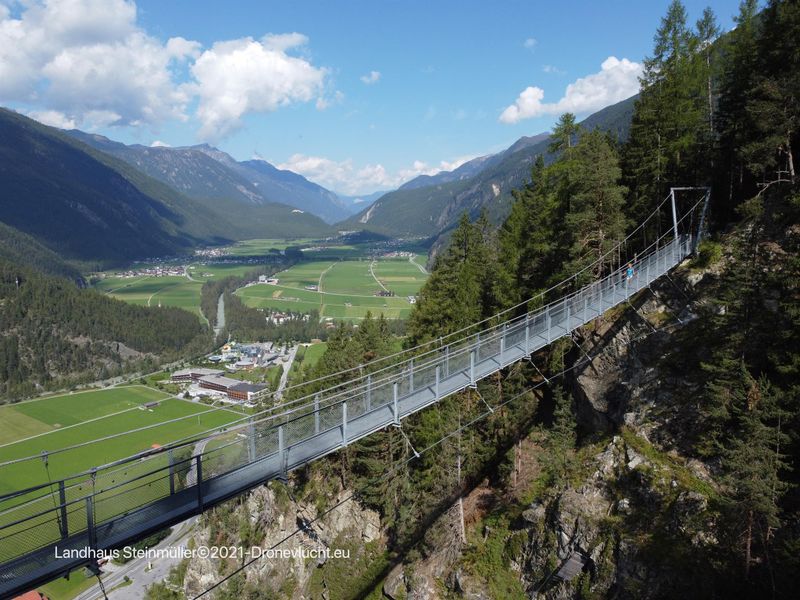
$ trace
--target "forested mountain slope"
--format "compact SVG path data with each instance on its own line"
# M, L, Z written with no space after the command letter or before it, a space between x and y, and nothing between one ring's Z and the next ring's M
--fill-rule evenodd
M272 203L246 205L223 196L190 198L116 157L86 145L65 133L8 110L0 109L0 222L30 236L64 260L78 262L90 270L135 259L187 252L197 245L260 237L325 235L331 231L320 218L285 205ZM193 156L203 168L219 164L201 152Z
M60 256L37 241L32 237L0 222L0 258L15 264L32 268L46 274L64 277L76 282L83 281L79 271L62 260Z
M152 308L131 305L108 297L90 289L80 289L66 279L42 275L29 268L17 266L0 258L0 399L19 399L43 389L55 389L76 383L100 380L137 368L150 370L161 361L193 356L211 348L211 334L195 315L178 308Z
M542 155L546 157L550 135L524 138L502 153L489 157L474 175L463 178L455 170L450 179L443 174L437 175L435 185L418 186L412 183L381 197L372 205L344 222L341 227L349 229L365 229L395 236L416 237L436 236L454 225L465 210L474 218L485 208L493 222L500 223L508 214L511 203L511 191L522 186L529 180L531 167L536 157ZM597 128L608 132L616 139L622 140L626 138L635 97L598 111L582 122L586 130Z
M287 206L309 212L330 222L343 219L350 214L335 194L295 173L278 169L265 161L255 160L238 162L226 153L205 144L185 147L150 147L139 145L126 145L98 135L73 130L66 132L71 136L101 151L118 157L137 169L189 197L213 207L215 203L235 209L240 213L241 219L234 213L231 217L238 226L245 224L249 215L272 214L278 216ZM317 235L322 228L309 218L305 222L310 232L306 235ZM317 233L311 232L316 226Z
M30 235L65 259L85 261L117 261L179 252L198 242L219 239L214 234L216 226L210 216L190 201L118 160L96 152L54 129L12 112L0 109L0 221Z

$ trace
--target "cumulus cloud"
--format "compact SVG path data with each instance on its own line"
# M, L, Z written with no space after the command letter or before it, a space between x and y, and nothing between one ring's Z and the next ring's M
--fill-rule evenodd
M250 38L218 42L205 50L199 42L176 36L163 42L149 35L137 23L137 10L134 0L26 0L15 15L0 1L0 101L36 106L42 120L90 129L114 125L155 127L166 120L188 120L187 110L196 98L201 137L214 141L237 129L246 112L271 111L291 103L311 100L320 95L327 70L314 67L307 59L288 54L306 45L307 37L299 33L269 34L258 40ZM321 100L319 109L339 100L335 95Z
M410 167L400 169L393 174L380 164L369 164L357 167L351 159L336 161L323 157L294 154L284 163L277 165L281 169L290 170L303 175L313 181L328 188L349 195L357 195L384 189L393 189L420 175L434 175L442 171L449 171L457 168L475 156L460 157L450 161L442 161L437 165L430 165L423 161L414 161Z
M27 113L27 116L46 125L63 129L75 129L77 125L75 121L58 111L50 110L43 110L41 111L31 111Z
M381 77L381 72L373 70L369 73L360 77L360 79L363 83L367 85L371 85L377 83Z
M544 102L544 90L539 87L531 86L522 91L514 103L506 108L500 115L499 120L504 123L512 124L524 119L570 112L578 114L592 112L630 97L639 91L639 77L642 71L642 65L624 58L620 60L612 55L602 63L600 71L579 79L568 85L562 98L556 102L550 103Z
M315 67L305 59L289 55L287 51L305 42L306 38L297 33L279 36L268 35L260 41L249 38L218 42L200 55L191 67L194 82L184 87L200 98L196 114L201 123L200 136L206 139L216 140L238 129L245 114L252 112L270 112L293 103L310 101L322 92L327 70Z
M531 37L528 37L523 43L523 47L531 50L537 46L538 42L535 38Z
M172 38L165 44L148 35L136 25L136 5L130 0L32 0L21 4L22 9L16 18L8 10L0 12L0 100L32 103L46 107L44 118L54 119L56 113L60 113L65 121L74 125L113 124L127 125L152 124L171 118L185 118L185 108L190 98L174 84L172 70L176 64L197 52L199 45L181 38Z

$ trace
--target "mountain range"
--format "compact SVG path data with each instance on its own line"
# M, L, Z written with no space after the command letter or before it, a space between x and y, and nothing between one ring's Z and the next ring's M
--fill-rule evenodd
M279 203L312 213L329 223L340 221L351 215L354 211L334 193L293 172L279 169L264 160L253 160L238 162L226 153L206 144L186 147L151 147L140 145L126 145L95 134L90 134L77 130L69 130L68 134L93 148L120 158L137 169L195 200L220 202L233 200L245 204L260 205Z
M202 151L157 153L159 158L137 164L130 162L140 149L127 154L124 145L96 139L93 145L84 144L87 134L71 135L8 110L0 109L0 222L21 232L66 260L92 267L185 252L200 244L218 244L246 238L327 236L334 232L321 218L294 206L247 197L244 193L226 195L224 190L248 189L229 169ZM159 178L149 175L159 159L166 165ZM204 185L210 192L198 193Z
M464 211L474 217L484 209L496 223L508 215L512 190L527 183L533 161L541 154L548 158L549 133L521 138L503 152L471 159L454 170L416 177L396 190L354 197L340 196L290 171L282 170L262 160L237 161L225 152L205 144L177 148L122 144L100 135L51 128L10 110L0 110L0 256L54 273L75 278L75 267L86 270L124 263L130 260L189 252L198 245L221 244L248 238L326 237L343 230L398 237L429 238L433 244L440 242ZM581 123L586 129L599 128L621 140L626 138L635 97L596 112Z
M341 229L353 230L361 229L396 237L423 237L435 240L450 229L464 212L475 218L484 208L493 222L500 222L509 212L512 198L511 191L524 185L530 178L531 167L537 156L544 155L546 161L551 159L547 152L550 134L542 134L521 138L507 149L499 153L474 159L449 172L442 172L432 176L420 176L408 182L395 191L385 194L368 207L339 225ZM619 141L626 140L636 96L596 112L580 123L587 130L598 128L607 132Z

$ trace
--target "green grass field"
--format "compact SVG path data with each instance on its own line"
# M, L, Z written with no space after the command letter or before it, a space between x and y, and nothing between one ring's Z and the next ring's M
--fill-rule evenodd
M207 406L176 399L148 388L127 387L48 398L21 404L2 407L1 417L20 414L42 424L38 435L30 433L31 429L2 430L7 440L17 440L0 447L0 462L39 454L43 451L52 451L107 436L151 425L156 427L50 456L48 460L49 475L42 460L29 461L0 467L0 493L7 492L46 482L48 476L56 479L122 458L150 448L155 444L162 445L175 440L226 424L241 417L239 413L228 410L214 410ZM144 409L142 404L155 400L161 402L155 408ZM181 417L189 417L172 423L158 424ZM29 434L37 437L24 439Z
M188 266L189 277L179 276L123 278L108 274L95 285L96 289L126 302L146 306L169 306L182 308L194 313L204 320L200 307L200 297L202 285L205 281L232 276L240 276L256 269L257 265L249 264L209 265L195 263Z
M279 280L279 285L254 285L236 292L248 306L298 312L319 311L321 316L345 320L363 319L369 310L375 316L383 314L388 318L406 318L413 308L406 296L417 294L427 277L417 266L404 259L378 260L373 263L366 259L349 261L317 261L300 263L276 275ZM396 297L379 297L374 294L383 289L381 285L395 293ZM319 286L319 291L304 289L311 285Z
M164 394L148 388L137 386L129 386L110 389L87 391L49 397L21 403L0 406L0 445L5 445L35 435L41 434L135 407L147 402L164 398Z
M419 265L411 262L407 259L385 259L376 261L373 271L378 280L387 288L399 296L405 297L417 294L429 275L420 269Z
M267 254L272 250L284 250L289 247L313 244L314 240L311 238L300 238L292 240L278 239L264 239L244 240L236 243L229 248L229 254L236 256L261 256Z

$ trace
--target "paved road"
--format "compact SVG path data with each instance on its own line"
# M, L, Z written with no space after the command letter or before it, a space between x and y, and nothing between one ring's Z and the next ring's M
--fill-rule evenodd
M217 312L217 324L214 329L215 338L224 329L225 325L225 313L224 294L221 294L218 301Z
M274 398L279 401L282 398L282 394L288 382L288 376L295 358L299 346L295 346L290 350L287 362L283 366L284 369L277 389Z
M181 558L163 558L157 561L150 561L146 558L135 559L123 565L117 565L109 563L103 567L104 572L101 576L110 600L141 600L145 595L146 588L156 582L165 580L170 570L180 562ZM172 533L155 547L159 549L174 547L185 547L198 517L191 518L173 527ZM104 598L98 584L94 586L76 596L74 600L98 600ZM129 577L134 583L115 590L109 591L114 587L122 583L125 576ZM148 565L153 567L148 571Z
M192 461L189 471L187 473L186 482L185 486L188 487L194 486L196 482L196 462ZM193 457L203 454L205 447L209 441L209 439L203 439L196 444L192 453Z

